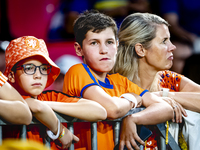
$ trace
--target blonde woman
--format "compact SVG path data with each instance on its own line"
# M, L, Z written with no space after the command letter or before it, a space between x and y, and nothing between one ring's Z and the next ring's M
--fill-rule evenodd
M124 19L120 27L118 36L119 38L119 44L117 58L115 65L112 72L117 72L124 76L128 77L131 81L135 83L141 87L155 93L160 96L162 96L161 88L169 88L168 96L174 100L170 101L166 101L172 106L176 114L176 119L171 121L178 123L182 123L182 115L188 116L185 120L186 124L188 120L190 123L193 116L199 116L200 108L200 85L196 84L191 80L181 75L174 72L169 71L173 63L173 51L177 48L170 42L170 35L168 27L169 25L165 20L158 16L153 14L145 13L136 13L128 16ZM190 148L197 146L194 138L191 134L185 136L185 140L190 144ZM197 129L197 122L191 126L187 126L186 131L190 130L190 127ZM121 144L124 144L124 139L121 139ZM186 111L183 109L187 109Z

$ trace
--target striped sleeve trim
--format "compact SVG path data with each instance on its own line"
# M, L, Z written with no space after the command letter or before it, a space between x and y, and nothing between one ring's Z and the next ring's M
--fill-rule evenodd
M1 71L0 74L0 86L1 88L6 81L7 83L7 77L5 77L2 73Z

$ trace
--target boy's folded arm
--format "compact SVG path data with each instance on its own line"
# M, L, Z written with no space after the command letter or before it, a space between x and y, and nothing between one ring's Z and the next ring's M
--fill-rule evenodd
M18 93L16 89L11 86L7 81L1 88L0 91L0 98L3 99L9 100L12 101L20 101L26 104L27 106L27 104L20 94Z
M27 98L26 101L28 103L29 107L32 112L34 117L43 124L50 130L55 134L57 133L58 129L58 119L55 114L53 110L46 104L41 101L38 100L33 98Z
M1 106L0 111L3 113L0 113L1 117L2 117L8 121L12 123L19 124L26 124L26 125L30 124L32 119L32 115L30 110L27 104L20 94L7 82L0 88L0 94Z
M102 107L99 103L89 100L84 99L82 98L76 103L70 103L58 102L44 101L44 103L45 103L51 107L54 111L70 116L84 120L91 121L105 120L107 117L107 113L104 107Z
M30 108L33 113L33 116L39 121L47 127L47 128L52 131L47 131L48 136L54 140L57 139L62 143L62 148L68 148L71 144L73 141L78 142L79 140L79 138L74 135L67 129L62 125L56 116L53 110L46 104L41 101L40 101L36 99L31 98L27 98L26 100ZM62 131L65 130L65 132ZM51 134L52 133L54 134Z
M125 98L112 97L109 95L102 89L98 86L94 85L95 86L91 86L86 89L85 90L83 93L83 97L87 99L89 99L97 102L103 106L106 109L107 113L107 118L110 119L116 119L122 117L133 107L133 103L129 101L124 99Z
M31 123L32 119L32 115L29 108L27 107L29 106L25 106L21 101L9 101L0 99L0 117L4 118L6 120L11 123L16 124L22 124L29 125Z

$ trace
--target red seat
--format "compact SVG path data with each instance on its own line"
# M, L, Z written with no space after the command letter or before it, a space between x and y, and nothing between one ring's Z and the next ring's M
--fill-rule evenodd
M46 40L49 27L49 25L51 18L55 12L59 4L59 0L7 0L8 19L10 28L11 35L15 38L17 38L21 36L30 35Z

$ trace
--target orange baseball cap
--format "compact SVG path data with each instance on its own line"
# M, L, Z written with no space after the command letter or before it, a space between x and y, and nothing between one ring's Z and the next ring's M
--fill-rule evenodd
M34 56L41 56L52 66L51 71L51 72L48 76L48 80L46 86L47 87L51 85L53 83L60 73L60 68L50 59L48 51L45 43L44 40L35 38L34 36L22 36L24 37L20 37L11 41L8 46L5 53L6 67L4 74L6 77L9 74L13 66L18 62L24 59Z

